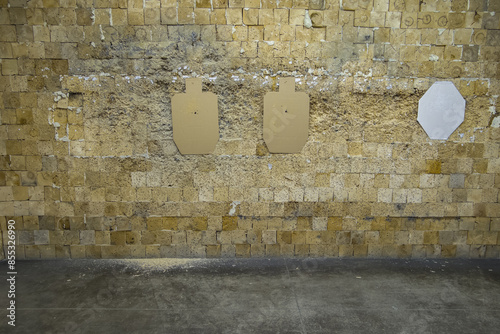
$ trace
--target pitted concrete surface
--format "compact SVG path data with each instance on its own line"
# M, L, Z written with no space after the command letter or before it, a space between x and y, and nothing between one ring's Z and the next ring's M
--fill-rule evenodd
M1 333L413 333L497 333L500 326L500 260L433 260L317 259L276 259L218 259L86 260L22 261L17 263L16 290L16 327L9 326L6 307L8 307L7 262L0 263Z

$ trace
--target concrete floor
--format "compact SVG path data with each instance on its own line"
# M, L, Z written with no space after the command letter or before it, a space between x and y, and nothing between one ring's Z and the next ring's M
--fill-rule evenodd
M251 259L185 260L163 259L159 260L83 260L25 261L17 263L16 294L16 329L7 325L7 262L0 263L0 333L413 333L500 333L500 260L384 260L362 259Z

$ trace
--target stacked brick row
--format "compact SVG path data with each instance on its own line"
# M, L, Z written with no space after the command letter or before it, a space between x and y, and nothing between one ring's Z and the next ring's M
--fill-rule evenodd
M205 44L209 44L222 55L232 58L252 59L257 58L266 65L274 58L309 59L319 61L318 65L331 65L331 59L366 59L374 61L404 62L412 76L425 77L486 77L499 78L498 51L500 44L500 10L496 1L429 1L421 3L417 0L331 1L321 0L301 1L150 1L125 1L39 1L11 1L8 8L0 8L0 56L5 59L2 65L2 75L23 74L18 67L33 67L33 59L69 59L75 72L85 66L75 62L82 59L97 59L103 70L107 70L111 58L148 59L161 56L161 50L176 44L187 57L198 57ZM312 26L304 25L306 15L310 20ZM64 63L56 67L64 73Z
M220 217L177 217L125 218L99 217L83 219L73 218L56 220L52 217L39 217L26 216L15 221L22 230L17 238L22 245L17 254L19 258L132 258L161 257L234 257L294 256L363 257L489 257L498 258L498 235L500 231L500 220L485 218L478 219L394 218L378 217L359 220L352 217L300 217L296 218L262 217L257 218L224 216Z

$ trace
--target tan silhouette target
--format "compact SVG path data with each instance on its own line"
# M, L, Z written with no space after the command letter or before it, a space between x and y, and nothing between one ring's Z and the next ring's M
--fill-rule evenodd
M303 92L295 92L295 79L288 77L279 79L279 92L271 92L266 94L264 98L264 127L263 131L264 139L268 148L271 153L299 153L307 141L308 136L309 118L309 96Z
M198 78L186 79L186 93L175 94L172 98L172 112L173 134L174 141L178 148L181 154L209 154L213 152L218 141L219 136L218 117L218 104L216 95L209 92L202 92L202 80Z

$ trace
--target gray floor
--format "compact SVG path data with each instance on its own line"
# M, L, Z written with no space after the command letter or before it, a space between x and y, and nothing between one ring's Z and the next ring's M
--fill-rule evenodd
M500 333L500 260L422 260L324 259L272 259L166 260L91 260L25 261L17 263L16 294L16 329L7 325L7 263L0 263L0 333L348 333Z

